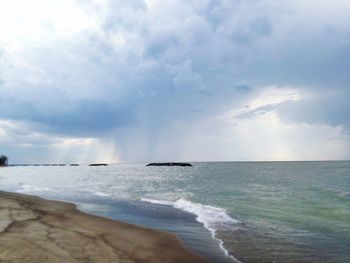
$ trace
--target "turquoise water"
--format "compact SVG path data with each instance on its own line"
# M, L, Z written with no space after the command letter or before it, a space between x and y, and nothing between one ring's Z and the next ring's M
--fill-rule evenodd
M147 167L143 164L123 164L104 167L10 167L0 169L0 186L2 190L15 191L68 200L98 200L98 204L105 203L106 209L97 208L97 204L91 207L82 205L88 211L114 218L177 232L185 238L184 229L190 229L193 236L202 236L202 239L189 238L186 242L196 250L200 251L204 239L212 239L211 243L206 244L213 252L221 255L214 257L213 261L269 262L350 262L350 161L340 162L238 162L216 163L194 163L194 167ZM176 221L177 227L170 227ZM144 211L139 213L135 216L135 211ZM186 218L186 214L193 216Z
M274 260L281 262L350 262L350 162L279 162L277 163L223 163L217 167L208 165L192 183L199 186L193 200L211 204L218 207L224 207L234 217L243 223L243 230L220 234L224 239L229 240L231 251L237 255L242 260L248 262L270 262Z

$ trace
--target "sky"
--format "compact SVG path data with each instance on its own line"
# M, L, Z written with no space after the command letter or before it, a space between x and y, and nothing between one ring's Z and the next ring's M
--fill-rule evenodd
M346 0L133 0L126 1L113 0L0 0L0 154L8 154L11 163L79 162L217 161L284 160L327 160L350 159L350 2Z

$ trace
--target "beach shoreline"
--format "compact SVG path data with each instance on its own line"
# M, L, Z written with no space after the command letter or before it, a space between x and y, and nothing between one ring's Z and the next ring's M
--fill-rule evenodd
M206 263L206 260L187 249L176 235L161 231L117 221L102 217L81 212L75 204L58 201L48 200L34 196L0 191L0 241L2 245L0 249L0 261L7 262L115 262L181 262Z

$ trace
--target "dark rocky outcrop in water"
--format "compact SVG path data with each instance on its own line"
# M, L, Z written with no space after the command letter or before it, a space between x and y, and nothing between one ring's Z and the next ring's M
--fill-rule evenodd
M150 163L145 166L177 166L186 167L191 166L193 165L189 163L175 162L168 162L164 163Z
M1 155L0 158L0 166L7 166L8 164L8 157L4 155Z
M102 163L99 163L95 164L91 164L88 166L108 166L108 164Z

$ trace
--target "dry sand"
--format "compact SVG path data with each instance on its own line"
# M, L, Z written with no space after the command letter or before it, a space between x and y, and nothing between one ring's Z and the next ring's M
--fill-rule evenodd
M186 249L175 235L120 222L80 212L73 204L55 201L49 201L41 198L19 194L0 192L0 262L12 263L17 262L40 263L51 262L64 263L87 262L111 262L115 263L122 262L144 262L161 263L172 262L205 263L205 260Z

